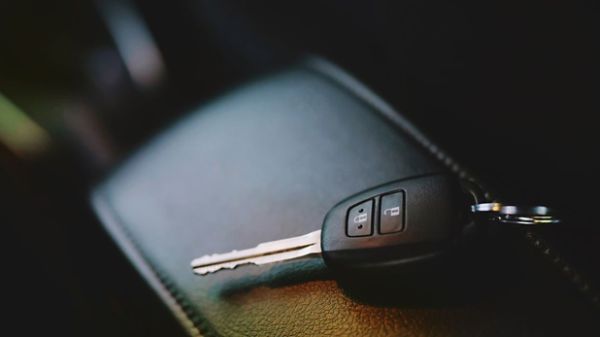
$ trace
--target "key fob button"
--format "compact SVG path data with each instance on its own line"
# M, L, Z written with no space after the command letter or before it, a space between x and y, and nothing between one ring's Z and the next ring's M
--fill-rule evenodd
M382 234L396 233L404 230L404 192L395 192L397 193L388 194L381 197L380 210L380 222L379 233Z
M373 234L372 228L373 219L372 221L373 207L373 199L366 201L361 203L351 208L348 213L347 221L346 226L346 230L347 236L352 237L369 236Z

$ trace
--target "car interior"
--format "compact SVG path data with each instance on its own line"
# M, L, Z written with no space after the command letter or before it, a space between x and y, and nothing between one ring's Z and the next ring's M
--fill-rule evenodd
M480 3L435 1L350 1L66 0L51 2L24 0L0 2L0 216L4 298L3 335L10 336L533 336L600 336L600 231L596 212L600 182L598 115L600 82L599 9L595 3L579 1L496 1Z

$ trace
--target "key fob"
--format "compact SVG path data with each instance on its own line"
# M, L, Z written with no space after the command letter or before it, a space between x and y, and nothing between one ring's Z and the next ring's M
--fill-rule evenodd
M435 174L397 181L367 190L352 196L339 203L328 212L323 224L321 241L323 256L327 265L331 267L351 270L389 268L431 260L453 250L459 243L469 225L468 204L473 203L472 191L465 192L464 187L456 177L448 174Z

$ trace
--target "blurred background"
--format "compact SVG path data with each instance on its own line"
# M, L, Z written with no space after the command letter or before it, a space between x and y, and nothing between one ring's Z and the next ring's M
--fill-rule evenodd
M239 1L175 0L171 1L97 0L70 0L51 2L25 0L0 3L0 196L1 252L5 264L2 272L3 306L11 313L2 320L25 336L51 332L80 336L161 336L181 329L123 257L90 211L88 197L90 189L141 144L179 117L229 89L259 75L291 65L307 55L320 55L348 70L405 115L450 154L485 180L510 201L550 204L564 212L570 230L561 232L559 243L571 258L597 281L599 272L594 265L600 237L594 212L598 198L598 138L599 86L598 3L578 1L498 1L481 3L436 1Z

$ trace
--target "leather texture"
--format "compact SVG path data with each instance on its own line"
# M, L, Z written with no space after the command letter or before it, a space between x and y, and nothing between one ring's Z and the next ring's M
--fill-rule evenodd
M359 191L391 181L418 175L452 170L453 164L395 111L342 71L321 61L311 62L247 85L197 110L161 134L130 158L93 192L94 206L105 226L134 264L192 335L219 336L527 336L592 335L597 330L593 321L594 313L574 289L520 238L509 234L485 247L497 249L495 258L475 260L475 267L457 267L449 264L445 274L420 274L412 280L402 275L332 275L319 259L307 259L294 262L264 266L248 266L203 277L193 276L189 264L193 258L206 254L250 247L262 242L303 234L319 228L327 211L339 201Z

